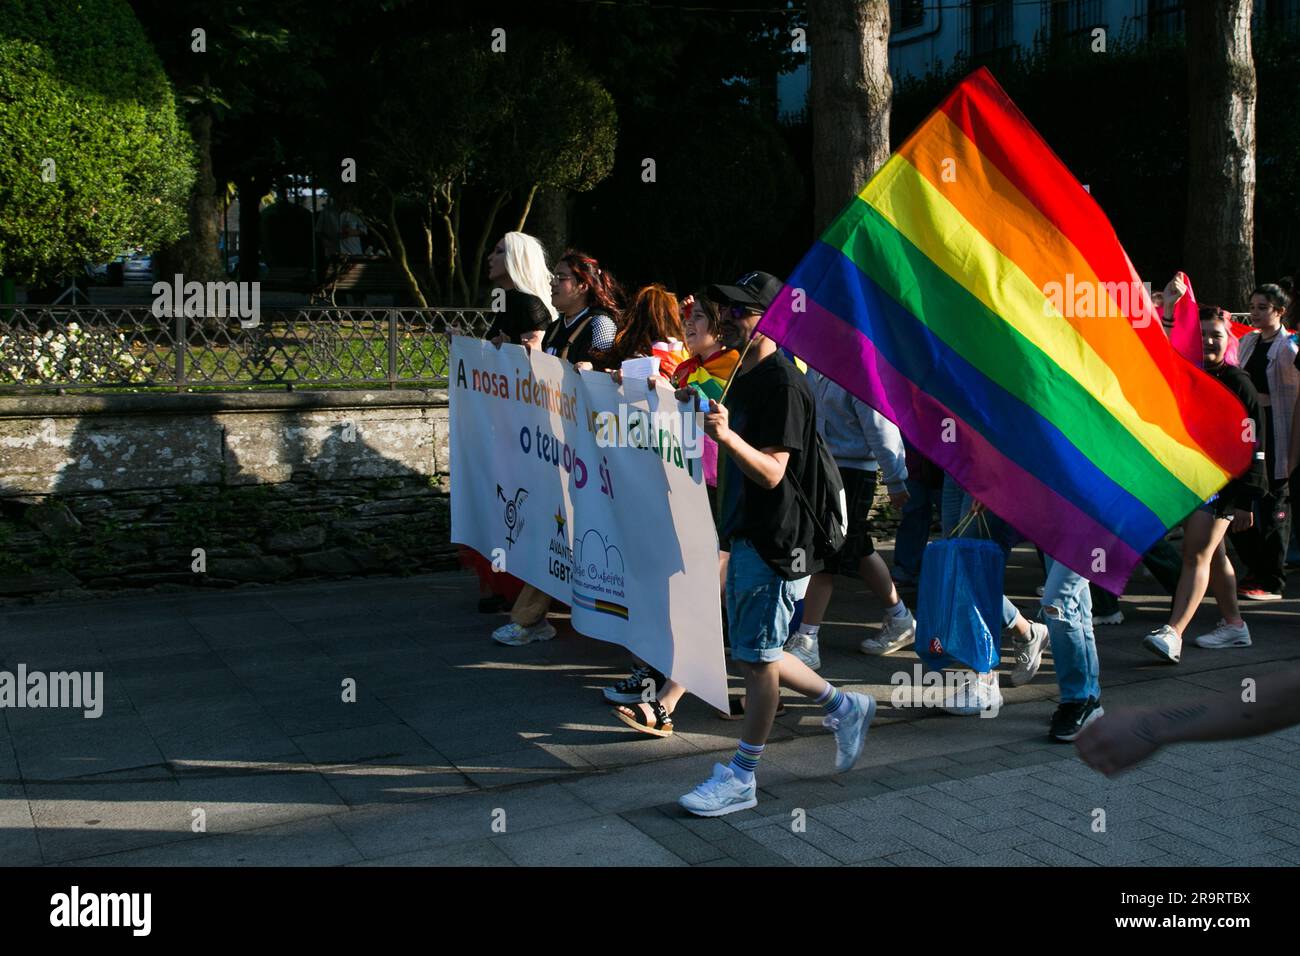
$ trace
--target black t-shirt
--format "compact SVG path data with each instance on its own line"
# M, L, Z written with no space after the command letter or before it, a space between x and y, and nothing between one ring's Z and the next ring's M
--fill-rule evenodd
M1249 467L1242 475L1229 481L1219 494L1232 507L1248 510L1254 500L1262 496L1268 487L1263 444L1259 444ZM1241 401L1253 423L1257 442L1262 442L1265 437L1265 427L1257 392L1249 375L1242 369L1224 363L1215 368L1206 368L1207 372L1224 384Z
M805 490L813 487L811 468L815 466L816 411L813 395L804 377L779 351L745 373L735 376L725 403L729 413L729 427L755 449L783 447L790 451L786 477L775 489L764 489L749 479L726 451L719 454L719 536L725 549L733 537L746 537L769 565L785 579L793 580L822 570L822 562L813 557L814 527L811 517L801 505L790 481L795 475Z
M507 341L513 344L521 344L521 338L524 334L547 329L550 322L549 314L537 297L515 290L508 290L505 295L505 307L503 311L496 313L485 338L492 341L498 334L505 334Z

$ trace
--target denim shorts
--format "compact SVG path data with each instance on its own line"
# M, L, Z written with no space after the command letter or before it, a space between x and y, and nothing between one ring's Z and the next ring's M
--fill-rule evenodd
M792 581L784 579L765 562L747 539L733 537L726 579L726 604L731 655L734 660L753 663L770 663L781 659L795 609L795 603L804 596L810 578L806 576Z
M1216 519L1231 519L1233 510L1219 492L1213 495L1195 509L1212 515Z

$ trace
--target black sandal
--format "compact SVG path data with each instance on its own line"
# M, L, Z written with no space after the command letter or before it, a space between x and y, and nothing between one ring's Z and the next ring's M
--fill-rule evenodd
M620 705L614 709L615 716L628 726L643 733L657 737L665 737L673 735L673 725L672 718L657 699L641 702L646 703L653 712L654 722L650 723L638 704Z
M717 715L720 719L732 721L744 719L745 714L744 695L737 697L733 697L729 699L729 713L724 713L717 710ZM786 711L785 705L779 702L775 715L776 717L783 716Z

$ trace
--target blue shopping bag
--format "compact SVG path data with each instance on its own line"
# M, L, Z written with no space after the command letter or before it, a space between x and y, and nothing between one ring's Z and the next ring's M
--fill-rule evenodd
M917 602L915 649L928 670L950 667L970 668L978 672L994 670L999 666L1005 556L997 543L987 538L960 537L955 535L928 544L923 554ZM954 530L958 535L968 521Z

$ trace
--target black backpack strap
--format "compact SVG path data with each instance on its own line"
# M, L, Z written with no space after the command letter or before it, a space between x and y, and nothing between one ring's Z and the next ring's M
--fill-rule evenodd
M589 313L570 330L568 339L562 349L557 352L557 357L567 360L568 353L571 347L576 343L580 336L587 328L594 317L595 313Z

